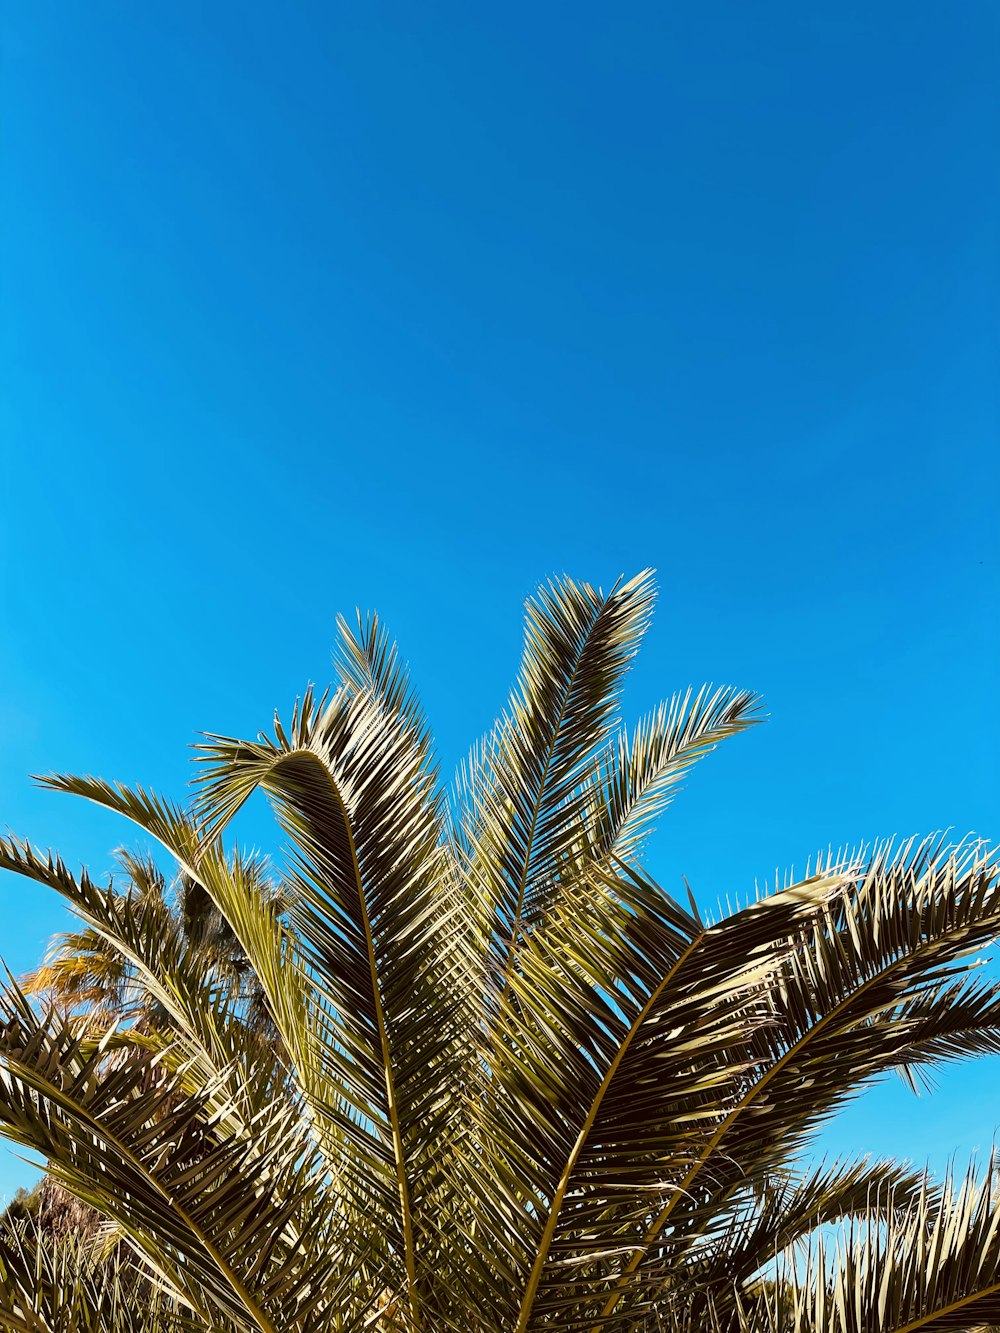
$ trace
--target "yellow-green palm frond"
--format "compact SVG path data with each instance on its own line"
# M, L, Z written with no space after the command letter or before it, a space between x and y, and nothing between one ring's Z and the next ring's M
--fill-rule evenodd
M653 604L652 576L647 572L630 581L616 584L609 593L567 579L542 589L528 604L523 661L506 711L467 768L462 790L464 813L457 822L462 831L467 875L491 909L491 950L502 990L522 936L525 920L537 910L537 900L556 879L561 856L579 836L587 805L578 799L576 813L566 808L602 758L617 723L615 712L624 675L648 624Z
M258 787L270 797L290 844L291 921L328 1022L327 1071L347 1112L341 1125L366 1165L371 1202L392 1249L404 1264L411 1317L417 1318L424 1281L418 1269L418 1235L439 1225L424 1161L439 1158L438 1141L450 1137L462 1102L448 1082L464 1072L466 1057L457 1025L465 1013L468 987L449 858L443 845L443 811L422 732L406 709L388 705L378 690L344 688L327 701L304 697L287 732L276 722L274 738L250 743L214 737L203 753L207 764L199 806L206 825L218 831Z
M730 1098L720 1098L708 1118L704 1137L621 1271L617 1292L605 1308L611 1312L648 1265L661 1272L676 1238L686 1236L699 1217L707 1221L734 1186L759 1180L806 1145L813 1130L871 1079L894 1068L998 1049L997 988L954 981L975 964L974 954L1000 932L1000 862L977 842L954 848L932 839L899 848L881 847L857 873L853 889L837 897L794 937L794 946L763 984L761 1015Z
M639 722L632 732L621 731L591 780L593 817L588 839L588 853L597 859L626 861L634 856L674 795L688 770L723 740L761 722L760 698L751 692L727 687L705 688L676 695Z
M119 1249L109 1256L101 1253L87 1238L68 1236L57 1240L34 1227L0 1222L0 1324L7 1333L204 1333L204 1324L193 1317L187 1307L158 1288L130 1254Z

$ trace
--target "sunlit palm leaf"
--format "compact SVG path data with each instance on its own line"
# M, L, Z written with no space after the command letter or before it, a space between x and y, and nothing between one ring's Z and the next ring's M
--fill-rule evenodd
M455 1022L465 997L457 901L450 886L451 863L442 846L443 818L420 726L376 692L344 689L327 702L307 697L296 711L289 733L276 725L274 740L249 743L216 738L206 752L208 767L201 807L212 828L221 827L258 786L270 796L294 849L289 881L293 897L291 912L313 976L328 1003L335 1023L336 1047L328 1050L332 1071L369 1151L379 1147L383 1166L382 1221L392 1249L404 1260L411 1318L418 1318L422 1277L418 1272L418 1237L439 1224L426 1210L436 1193L427 1162L440 1156L438 1141L453 1134L460 1103L446 1095L456 1048Z
M576 821L565 804L591 773L613 733L614 714L623 676L645 631L652 608L652 584L649 572L615 586L609 594L568 580L543 588L528 605L524 652L520 672L506 712L469 766L463 793L466 814L462 820L468 875L493 910L491 946L503 989L527 919L539 911L539 898L556 877L559 859L578 836L586 805L582 800Z
M760 722L760 698L747 691L723 688L712 691L708 688L676 696L640 722L631 734L622 731L592 780L593 827L589 835L591 856L626 860L634 855L674 794L687 771L725 739Z
M791 1333L951 1333L955 1330L971 1330L1000 1321L1000 1215L994 1169L977 1174L973 1168L953 1192L949 1182L939 1198L930 1190L901 1215L894 1213L877 1221L862 1215L832 1243L821 1237L814 1242L806 1269L794 1276L795 1316Z
M92 1243L68 1237L56 1242L32 1228L0 1225L0 1324L7 1333L205 1333L205 1324L186 1308L154 1287L126 1254L103 1255Z

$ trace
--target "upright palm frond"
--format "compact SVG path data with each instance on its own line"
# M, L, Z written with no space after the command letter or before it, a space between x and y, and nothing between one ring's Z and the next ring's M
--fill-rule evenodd
M356 1147L369 1158L369 1183L391 1250L402 1257L410 1318L419 1327L423 1274L418 1272L418 1236L435 1225L426 1212L429 1159L434 1159L438 1140L451 1136L458 1101L446 1095L455 1042L453 1023L464 994L454 942L460 929L448 880L450 863L442 844L442 813L419 722L404 696L383 694L372 678L359 689L346 686L328 701L305 696L288 733L276 723L274 739L250 743L215 738L204 754L208 765L201 809L209 825L219 831L258 786L270 796L294 850L290 874L291 914L309 969L330 1019L329 1071L348 1110Z
M462 825L467 843L467 874L492 909L491 948L503 988L510 975L527 921L538 912L557 874L560 858L579 836L586 806L575 812L570 799L594 773L610 741L617 698L625 671L646 628L652 606L652 585L648 572L603 594L599 590L567 580L540 590L536 599L528 603L523 660L508 708L468 767L464 794L467 813Z
M645 839L695 762L760 719L757 696L728 688L681 692L630 731L617 715L624 676L649 621L653 584L646 573L607 592L563 579L529 602L523 661L506 709L447 796L438 778L431 735L398 652L375 616L341 627L335 692L301 697L287 725L252 740L207 736L193 808L95 778L49 777L46 785L112 809L159 844L158 861L132 854L108 886L15 838L0 838L0 867L61 894L79 921L26 983L0 987L0 1133L45 1158L51 1178L103 1219L101 1232L55 1237L15 1209L0 1229L0 1325L24 1333L539 1333L553 1329L611 1333L942 1333L1000 1321L1000 1216L993 1170L955 1186L886 1161L804 1166L816 1129L871 1081L895 1069L916 1085L953 1060L1000 1049L1000 987L975 969L1000 929L1000 863L982 843L933 839L821 859L802 877L714 921L672 899L642 869ZM258 791L270 801L285 842L267 863L233 845L233 818Z

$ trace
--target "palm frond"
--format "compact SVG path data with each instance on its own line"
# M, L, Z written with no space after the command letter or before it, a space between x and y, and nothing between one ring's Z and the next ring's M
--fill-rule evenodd
M674 796L686 772L725 739L759 723L761 699L752 692L725 687L714 690L708 687L674 696L641 721L631 734L623 731L601 763L589 786L594 810L589 853L599 859L629 861Z
M584 782L592 779L592 769L610 739L621 681L647 626L653 603L653 581L648 571L604 594L591 586L566 580L543 589L528 603L524 655L507 711L468 767L463 788L465 812L461 819L467 874L493 910L492 951L502 990L505 986L526 918L537 909L536 899L551 884L561 855L579 834L586 807L582 801L575 820L566 803Z
M280 1326L280 1295L294 1275L315 1283L315 1274L296 1273L288 1224L297 1219L296 1234L309 1226L328 1231L322 1196L308 1186L313 1162L300 1125L284 1106L258 1115L252 1135L219 1137L213 1130L205 1094L185 1095L181 1078L167 1074L153 1053L142 1057L134 1050L127 1062L107 1062L102 1046L83 1045L59 1019L39 1020L17 987L10 983L0 997L3 1034L0 1043L4 1096L0 1103L0 1121L8 1138L44 1156L51 1171L70 1191L116 1223L165 1286L211 1325L213 1318L253 1333L276 1333ZM258 1171L267 1187L248 1198L243 1179ZM273 1258L261 1272L261 1255ZM272 1144L262 1159L261 1142Z
M187 1308L157 1288L128 1253L118 1249L109 1257L87 1240L67 1236L57 1241L31 1226L14 1226L0 1222L0 1325L11 1333L206 1333L206 1325ZM227 1333L220 1324L217 1333Z
M997 1201L995 1164L984 1171L971 1170L956 1185L947 1180L940 1194L927 1190L903 1213L877 1217L858 1216L833 1242L821 1237L815 1241L806 1265L788 1266L783 1276L794 1303L793 1333L950 1333L954 1330L973 1330L1000 1321L1000 1205Z
M504 1105L508 1143L514 1126L523 1125L526 1154L534 1146L538 1195L546 1202L528 1214L534 1254L519 1313L518 1330L555 1315L580 1322L599 1313L610 1279L645 1224L655 1200L672 1194L705 1137L703 1128L735 1094L750 1037L763 1017L748 1001L748 991L780 965L799 922L815 917L843 887L840 872L833 866L785 893L761 900L713 928L686 913L634 873L603 902L589 933L583 930L584 913L577 908L536 934L512 985L513 999L494 1059L496 1069L524 1108L519 1119Z
M977 843L950 848L937 838L908 843L895 852L888 846L878 849L858 878L856 890L840 898L805 932L767 983L764 995L771 1019L757 1028L739 1093L730 1105L720 1104L715 1124L621 1273L619 1294L648 1257L660 1264L659 1250L666 1229L685 1231L687 1216L711 1211L712 1201L733 1182L764 1176L791 1153L801 1151L811 1131L872 1078L918 1057L946 1059L948 1015L940 996L958 974L974 965L969 958L1000 931L1000 864ZM996 1011L990 996L979 995L963 1013L967 1035L979 1000L987 1047L995 1041ZM899 1020L907 1005L920 1003L919 1036L913 1048L901 1047Z
M294 848L291 914L313 978L329 1008L337 1043L327 1049L332 1074L350 1108L356 1141L369 1155L390 1247L405 1263L409 1307L415 1320L420 1303L417 1246L418 1229L433 1227L422 1191L428 1162L441 1159L440 1142L448 1139L459 1104L444 1094L456 1050L454 1020L464 997L463 954L455 945L462 929L448 880L450 863L442 847L442 814L420 729L398 711L388 711L379 693L343 691L324 703L307 696L296 710L289 733L276 724L274 739L251 743L214 738L204 752L208 765L199 808L215 830L259 787L269 795Z
M857 1160L818 1165L804 1176L789 1168L760 1185L735 1188L731 1200L719 1203L711 1230L694 1229L682 1257L675 1246L662 1271L662 1291L669 1304L680 1287L688 1292L685 1298L694 1309L704 1308L708 1294L712 1293L715 1314L737 1312L746 1293L772 1282L781 1265L814 1241L820 1230L849 1219L863 1218L879 1225L904 1216L918 1203L941 1197L925 1171L916 1171L891 1161Z
M326 1076L329 1020L305 975L295 937L277 911L271 893L262 890L258 864L235 851L228 856L210 830L199 820L153 794L89 777L50 775L40 781L50 789L77 795L124 816L152 836L175 860L181 873L203 886L233 932L263 992L286 1055L294 1067L298 1084L317 1113L311 1120L333 1169L338 1150L335 1140L344 1126L338 1124L337 1091Z

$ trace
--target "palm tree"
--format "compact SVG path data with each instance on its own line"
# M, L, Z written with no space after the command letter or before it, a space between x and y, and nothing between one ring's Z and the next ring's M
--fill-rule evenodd
M90 778L49 777L45 784L116 810L160 844L226 924L262 996L275 1041L253 1039L242 989L221 983L179 931L156 932L141 904L13 838L0 841L0 865L56 889L141 986L146 1022L112 1011L84 1028L57 1006L42 1010L13 982L3 990L0 1035L0 1129L44 1157L51 1175L109 1221L118 1257L95 1278L89 1249L55 1255L14 1219L0 1248L0 1309L7 1327L29 1330L69 1301L77 1319L138 1273L158 1294L162 1326L243 1333L400 1333L669 1330L673 1333L908 1333L977 1328L1000 1318L1000 1221L993 1165L961 1182L937 1182L889 1161L802 1164L816 1128L872 1080L894 1069L916 1082L934 1065L1000 1048L1000 988L975 975L975 956L1000 930L1000 867L983 845L933 839L821 859L804 878L713 921L667 896L642 869L642 843L691 765L760 718L757 698L734 689L683 693L628 731L617 721L619 690L652 611L652 580L645 574L606 593L567 580L542 589L528 606L523 664L506 709L448 792L440 786L428 731L397 653L374 618L342 630L337 689L297 703L289 725L252 741L207 737L193 808ZM231 821L259 790L269 798L285 837L278 911L257 861L232 845ZM116 1310L100 1328L156 1327Z
M146 933L163 941L169 936L215 986L225 987L242 1005L247 1028L272 1040L275 1036L264 995L234 933L201 884L180 872L171 884L152 857L121 849L115 857L125 885L109 880L110 895L127 898ZM169 1017L147 985L144 974L112 939L86 924L82 929L58 933L52 940L43 963L20 980L24 993L74 1018L82 1030L103 1031L112 1023L139 1029L169 1023ZM281 889L261 872L260 891L279 915L283 908Z

